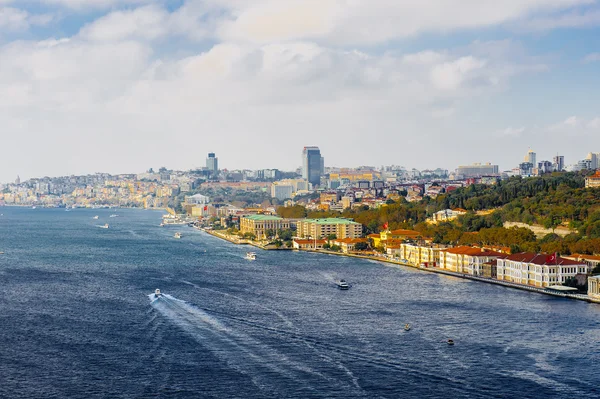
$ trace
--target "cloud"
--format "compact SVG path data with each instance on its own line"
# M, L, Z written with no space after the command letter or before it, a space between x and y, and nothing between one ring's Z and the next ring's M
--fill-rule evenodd
M548 126L546 130L553 132L558 132L571 135L583 135L595 133L600 127L600 117L596 117L588 120L580 117L575 116L571 116L561 122Z
M430 32L444 33L451 31L501 25L511 21L526 21L535 14L558 12L577 6L593 3L593 0L505 0L501 2L494 0L465 0L458 2L443 0L404 1L392 0L380 0L376 2L364 0L347 1L343 0L290 0L225 1L209 0L213 5L220 4L226 11L218 30L218 37L228 40L262 43L283 40L315 40L333 44L370 45Z
M546 31L555 29L574 28L585 28L600 25L600 10L596 9L592 9L588 10L581 10L573 11L563 14L559 14L535 17L527 21L526 24L521 25L521 30L532 31Z
M6 30L10 31L23 30L27 29L29 26L29 14L23 10L7 7L3 7L5 8L0 8L0 30Z
M512 126L504 129L498 132L499 135L504 137L508 136L509 137L519 137L525 132L526 128L525 127L513 128Z
M584 63L591 63L600 61L600 53L591 53L587 55L586 55L583 60Z

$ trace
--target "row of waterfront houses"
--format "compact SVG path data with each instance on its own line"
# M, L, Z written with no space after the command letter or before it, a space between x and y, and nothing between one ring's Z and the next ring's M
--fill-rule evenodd
M351 220L342 218L310 219L291 220L269 215L247 215L240 218L240 233L251 233L260 240L267 239L268 230L279 231L294 227L298 230L292 246L297 249L322 249L325 244L338 245L345 254L354 251L356 243L371 242L376 247L384 247L388 259L419 267L433 268L473 276L482 277L542 288L564 284L570 279L576 279L579 285L588 284L588 293L590 297L600 299L600 276L590 276L591 270L600 263L600 257L577 255L566 257L552 255L529 253L508 254L500 251L466 246L450 247L428 243L415 243L420 236L419 232L411 230L385 230L378 234L371 235L367 238L362 238L362 225Z

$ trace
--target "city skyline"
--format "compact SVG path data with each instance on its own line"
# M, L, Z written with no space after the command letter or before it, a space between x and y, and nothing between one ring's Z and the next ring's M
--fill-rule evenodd
M350 4L336 0L309 1L149 0L53 0L25 1L0 0L0 145L5 150L0 158L0 182L37 177L96 173L134 173L155 164L186 171L204 165L206 152L221 154L219 163L229 169L298 168L297 148L315 142L332 166L397 165L420 169L441 167L449 169L478 162L498 164L503 171L519 165L527 148L533 148L539 160L551 161L558 151L569 165L600 149L600 121L598 84L600 7L597 0L528 0L497 2L485 0L469 5L446 1L355 1Z

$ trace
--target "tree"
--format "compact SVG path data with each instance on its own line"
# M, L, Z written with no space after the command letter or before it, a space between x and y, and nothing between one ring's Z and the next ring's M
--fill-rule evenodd
M369 246L368 245L366 242L358 242L360 243L356 243L354 247L356 249L354 250L360 251L367 250Z
M332 234L327 235L327 237L326 237L328 241L329 241L337 239L337 235L332 233Z

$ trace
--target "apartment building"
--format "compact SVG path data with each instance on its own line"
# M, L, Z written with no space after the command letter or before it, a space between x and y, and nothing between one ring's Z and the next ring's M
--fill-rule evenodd
M496 259L507 256L501 253L468 246L460 246L458 247L446 249L440 252L440 268L445 270L477 276L482 276L484 273L484 264Z
M335 234L337 238L358 238L362 236L362 225L349 219L339 218L327 218L323 219L306 219L298 221L297 230L297 237L306 238L310 237L315 238L325 238L332 234Z

